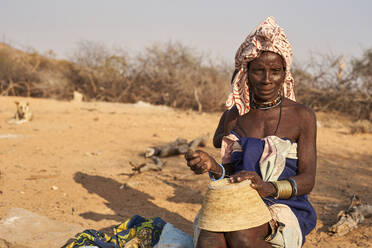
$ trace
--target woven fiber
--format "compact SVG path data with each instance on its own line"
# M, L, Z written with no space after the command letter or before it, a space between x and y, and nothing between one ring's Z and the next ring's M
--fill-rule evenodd
M272 217L267 207L259 195L257 191L250 186L251 182L250 180L246 180L239 183L231 183L227 178L222 180L214 181L209 184L207 192L204 199L197 224L200 229L217 232L228 232L247 229L265 224L272 219Z

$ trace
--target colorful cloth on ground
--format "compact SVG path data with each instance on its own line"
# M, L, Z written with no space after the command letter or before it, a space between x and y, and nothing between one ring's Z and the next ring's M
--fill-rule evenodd
M146 219L138 215L136 215L114 228L114 236L110 237L105 234L95 230L86 230L78 235L78 237L71 243L67 244L62 248L76 248L89 246L93 246L101 248L150 248L158 243L163 227L167 223L158 217L150 219Z
M226 102L227 109L229 109L236 105L240 115L244 115L250 111L250 100L248 76L247 74L248 70L248 63L256 58L264 51L270 51L278 54L283 58L285 65L285 77L282 92L284 96L294 101L295 101L294 86L294 80L291 74L290 69L292 61L292 49L290 44L286 37L283 29L279 27L274 18L270 16L253 31L248 36L238 49L235 58L235 67L238 72L236 73L231 86L231 92Z
M231 135L223 137L221 153L224 156L222 160L226 163L230 162L234 164L234 174L242 170L255 171L266 181L270 181L281 180L296 176L298 170L297 149L297 144L287 139L282 139L276 136L269 136L263 139L247 137L241 137L233 131ZM287 231L289 229L282 231L284 239L293 239L293 235L296 233L303 237L298 237L302 244L305 242L305 237L309 232L315 228L316 222L316 214L314 209L310 203L307 195L301 195L286 200L269 197L263 199L270 210L275 209L272 213L273 218L286 225L285 229L291 226L293 230ZM296 224L293 218L288 218L293 214L297 219L298 225L296 232ZM289 208L282 208L274 207L279 204L288 206ZM284 246L288 248L293 246Z

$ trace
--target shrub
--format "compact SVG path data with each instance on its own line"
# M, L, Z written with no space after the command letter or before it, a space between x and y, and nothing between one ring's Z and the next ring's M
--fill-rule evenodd
M223 105L223 100L226 96L229 87L228 78L230 77L228 68L222 65L214 64L210 61L206 63L203 57L190 48L186 47L179 43L169 43L162 45L156 44L147 48L144 53L140 54L136 59L136 69L133 74L134 83L129 91L130 93L129 98L134 101L142 100L157 104L167 105L173 107L198 109L202 108L207 111L213 111L220 110Z
M201 111L220 111L224 109L224 105L230 86L230 79L234 67L220 61L214 61L192 49L176 42L171 42L149 46L142 52L133 57L128 56L122 49L109 49L102 44L88 41L81 41L69 61L53 59L53 51L48 52L48 57L42 56L35 51L27 53L9 47L0 43L0 94L37 97L50 97L60 99L71 99L74 91L78 91L84 95L86 100L93 100L117 102L134 102L141 101L180 108L190 108ZM355 58L349 63L344 63L343 56L325 55L316 55L312 56L309 63L301 66L294 64L293 73L296 83L296 93L298 101L307 105L318 111L343 113L351 117L355 120L364 119L372 119L372 99L371 95L372 75L372 49L366 50L361 58Z
M358 120L350 125L350 132L351 134L368 133L372 133L372 123L370 121L366 120Z

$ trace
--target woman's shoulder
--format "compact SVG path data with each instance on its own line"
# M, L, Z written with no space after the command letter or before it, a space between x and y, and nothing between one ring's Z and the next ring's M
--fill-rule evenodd
M290 112L291 115L296 116L302 125L300 126L306 127L313 126L316 122L316 117L315 113L312 108L304 104L293 101L289 99L285 98L284 102L283 103L283 108Z
M228 110L224 113L226 120L227 124L228 123L235 121L239 116L239 112L235 104L233 107Z
M284 107L292 111L296 111L297 114L305 115L309 115L315 117L315 114L313 110L308 106L304 104L291 100L287 98L284 98L283 104L283 108Z

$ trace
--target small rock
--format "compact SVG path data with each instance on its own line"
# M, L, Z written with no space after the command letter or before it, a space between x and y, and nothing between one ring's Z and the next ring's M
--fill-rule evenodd
M156 149L151 147L152 148L147 148L144 155L145 155L145 158L149 158L155 155L156 151Z
M330 203L328 204L327 205L327 206L336 208L339 207L339 204L335 203Z
M21 191L18 193L25 194L25 192L23 191Z
M24 135L14 134L0 134L0 139L6 139L19 138L23 136Z
M97 156L101 155L101 152L86 152L85 155L88 156Z
M74 91L73 94L73 102L83 102L84 96L84 95L77 91Z
M124 184L123 183L120 187L121 190L125 188L127 186Z
M54 190L58 190L58 187L56 186L52 186L51 189Z

